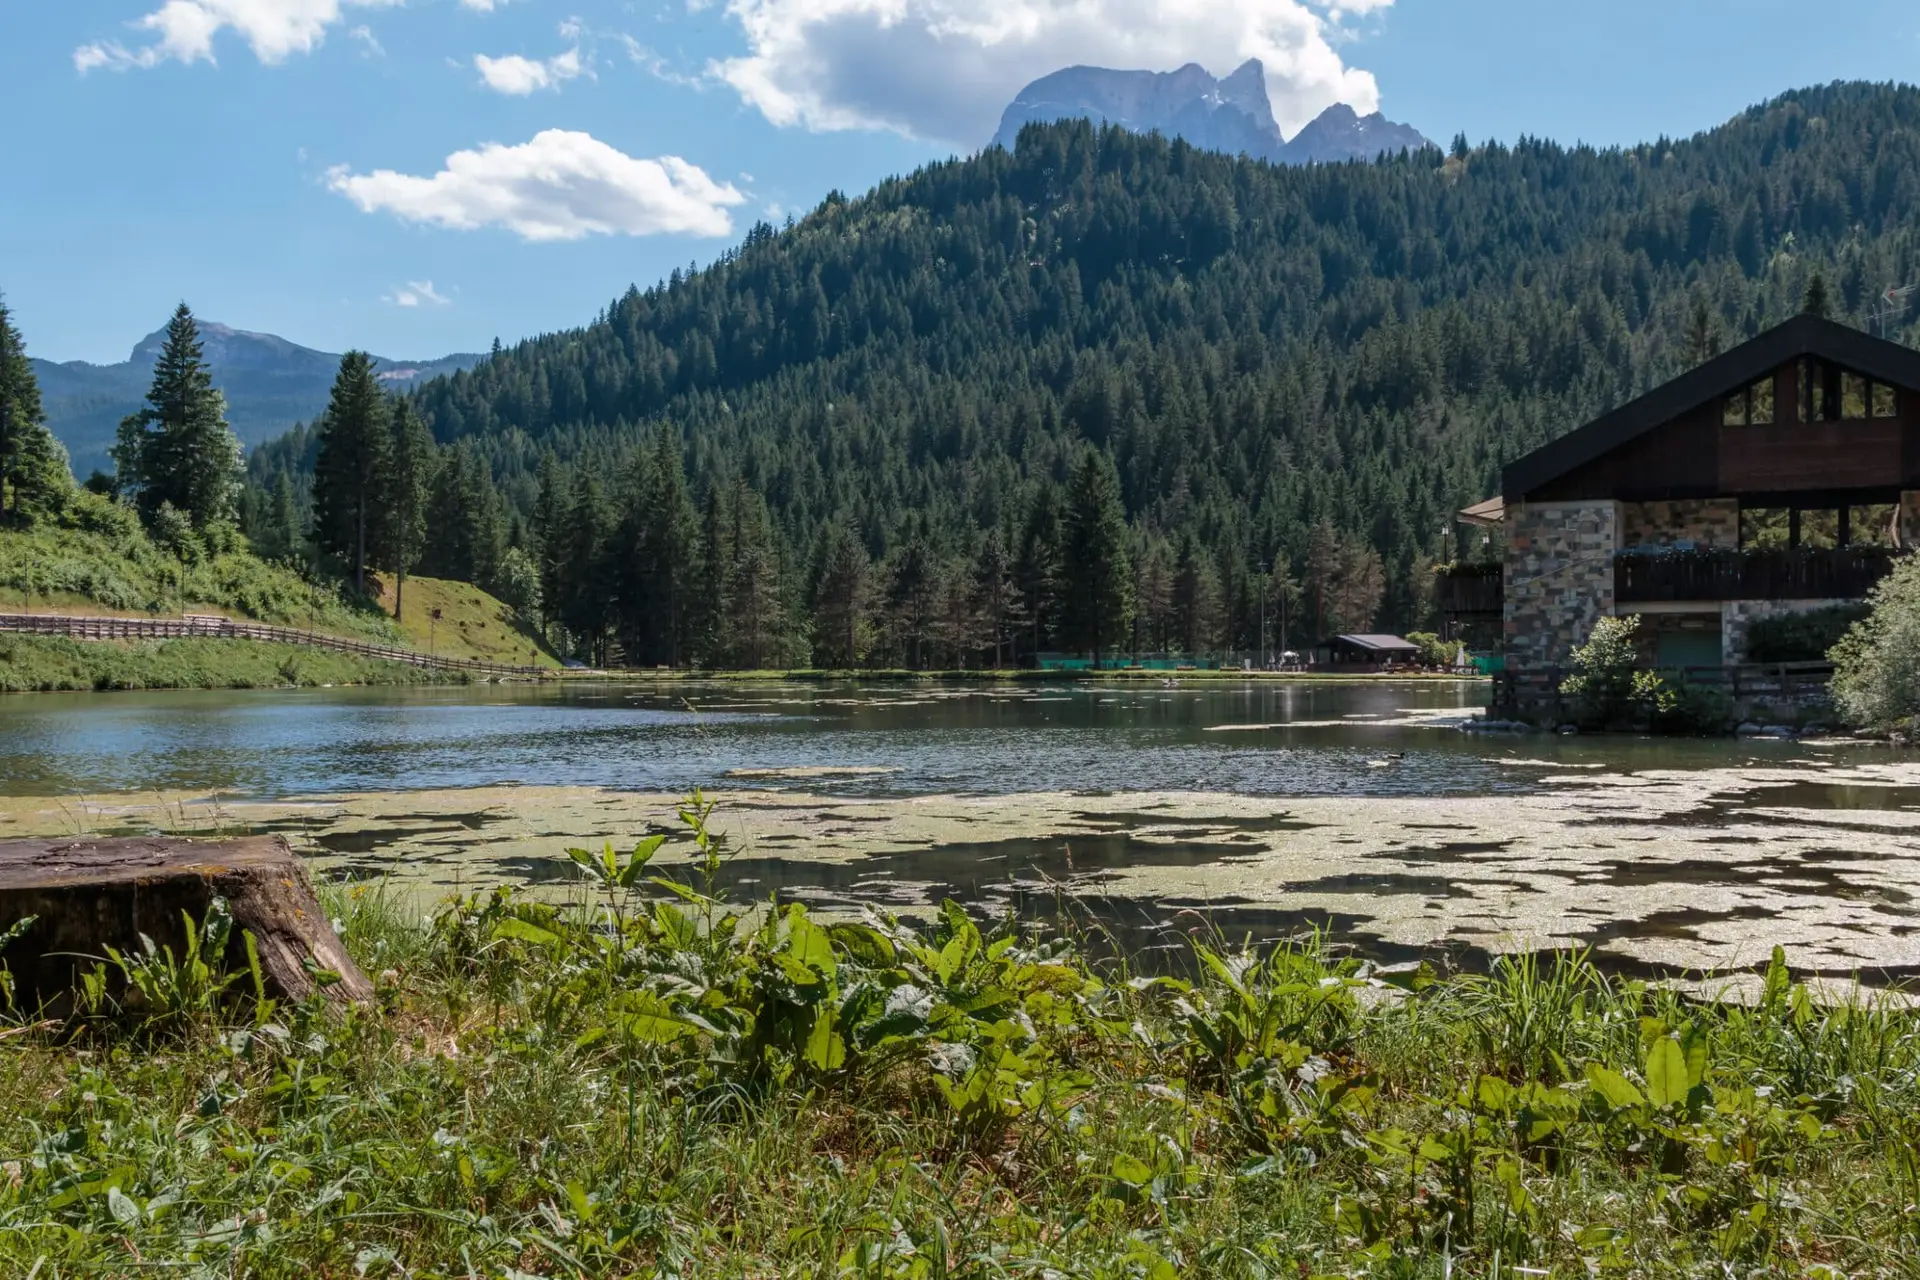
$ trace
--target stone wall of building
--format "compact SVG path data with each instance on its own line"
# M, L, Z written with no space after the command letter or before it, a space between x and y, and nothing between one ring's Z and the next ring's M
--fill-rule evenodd
M1739 504L1735 498L1705 499L1622 503L1619 548L1622 552L1680 549L1738 549L1740 542Z
M1504 619L1508 671L1538 673L1565 666L1573 647L1586 641L1597 619L1614 613L1614 553L1619 545L1621 506L1612 500L1513 504L1507 510Z
M1809 612L1836 606L1860 603L1852 600L1836 599L1769 601L1749 600L1725 602L1722 606L1721 636L1724 664L1731 665L1746 662L1747 632L1755 622L1769 618Z

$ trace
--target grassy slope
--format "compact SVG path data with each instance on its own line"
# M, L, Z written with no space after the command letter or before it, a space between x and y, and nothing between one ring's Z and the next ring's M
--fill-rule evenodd
M132 643L76 641L64 638L0 634L0 692L151 689L228 689L355 684L448 683L462 678L457 674L305 647L244 641L198 639Z
M242 552L213 556L191 566L151 543L127 512L81 494L70 524L0 530L0 610L66 611L117 614L212 612L391 643L399 636L391 621L377 610L350 607L332 590L306 582L297 573Z
M408 646L442 655L509 664L530 665L558 668L561 663L537 635L517 620L508 606L472 584L431 578L408 577L401 593L402 611L399 628ZM378 601L391 612L394 586L390 575L374 575L372 583ZM430 616L433 609L441 610L437 623Z

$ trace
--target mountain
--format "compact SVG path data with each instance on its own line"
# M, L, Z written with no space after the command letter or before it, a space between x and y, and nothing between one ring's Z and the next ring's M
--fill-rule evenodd
M1388 121L1378 112L1361 118L1350 106L1335 103L1290 141L1286 140L1274 118L1266 91L1264 67L1258 59L1250 59L1225 79L1217 79L1197 64L1188 64L1173 72L1125 71L1079 66L1053 73L1029 84L1006 109L994 142L1011 152L1024 125L1082 118L1143 133L1154 132L1212 150L1293 164L1371 160L1382 154L1424 148L1429 142L1414 128Z
M532 539L576 491L594 523L548 559L547 601L617 600L641 618L745 600L782 623L796 648L854 634L823 600L830 537L850 529L869 558L874 660L912 660L900 637L966 633L965 593L990 532L1026 566L1018 576L1044 646L1058 642L1053 609L1076 588L1040 553L1089 446L1114 462L1128 535L1142 650L1258 643L1264 563L1286 582L1265 582L1270 638L1285 606L1292 639L1327 630L1411 629L1430 619L1431 562L1464 553L1451 513L1496 491L1501 464L1679 372L1697 349L1731 343L1797 311L1814 272L1824 273L1836 312L1857 322L1888 282L1920 279L1920 88L1845 84L1790 93L1698 135L1606 151L1533 139L1450 154L1411 152L1368 165L1277 166L1072 120L1026 130L1016 147L926 166L853 199L835 195L784 229L761 224L711 266L617 296L591 324L526 341L415 392L437 435L496 484ZM691 580L634 579L651 506L637 470L664 434L704 515L672 563ZM312 442L294 438L255 450L253 476L298 481ZM630 661L675 660L651 639L627 647ZM764 587L768 565L779 566L776 612ZM574 546L619 548L604 566ZM538 504L545 450L549 489L563 500Z
M341 356L303 347L278 336L238 330L222 324L200 321L201 337L216 383L227 397L229 422L244 445L252 446L284 433L296 423L313 419L323 410ZM111 470L108 454L121 419L141 409L165 335L164 327L137 343L126 361L111 365L33 360L51 427L69 450L76 474L83 478L95 468ZM483 357L476 354L458 354L427 361L378 360L379 375L393 387L411 386L425 379L473 366Z

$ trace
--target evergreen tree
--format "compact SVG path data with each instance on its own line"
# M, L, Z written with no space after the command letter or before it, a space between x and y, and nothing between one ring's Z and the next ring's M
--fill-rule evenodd
M608 513L599 481L590 470L582 470L577 477L569 505L569 522L563 531L566 571L561 580L562 595L558 603L558 617L579 651L591 662L604 666L606 633L618 603L606 580L608 540Z
M341 360L327 408L320 421L314 479L311 540L322 559L350 573L357 596L366 598L366 571L370 556L378 551L394 435L390 406L374 376L371 359L365 352L349 351Z
M66 451L47 428L39 388L21 338L4 300L0 296L0 521L26 522L62 507L73 486Z
M723 666L728 661L729 647L724 633L729 609L727 590L729 573L733 557L732 518L725 491L719 484L709 485L701 516L700 547L696 593L692 602L691 623L696 661L705 666Z
M988 528L973 565L972 584L974 606L992 649L992 666L996 671L1005 667L1013 637L1022 613L1021 600L1016 581L1016 567L997 526Z
M469 440L443 451L435 470L427 508L427 535L419 567L421 575L476 583L484 587L492 583L504 551L504 528L498 495L492 484L488 468Z
M1133 611L1132 578L1127 545L1127 529L1117 473L1110 456L1090 447L1083 454L1068 494L1062 526L1061 580L1062 584L1062 625L1070 647L1091 653L1097 668L1105 653L1125 640Z
M565 531L570 521L567 489L558 458L551 448L541 450L536 476L537 492L532 512L531 526L537 551L537 568L544 624L551 625L559 620L553 614L564 594L563 581L565 566Z
M1816 268L1809 281L1803 299L1801 309L1803 314L1825 319L1832 319L1832 307L1828 285L1824 272Z
M197 532L232 523L237 515L241 448L224 419L224 399L214 388L192 311L182 302L169 323L144 410L123 420L113 452L119 487L133 496L140 513L150 523L163 504L181 513Z
M726 576L724 595L731 656L736 665L749 669L761 669L783 658L786 621L780 563L765 504L744 482L739 484L730 502L732 527L729 540L732 556Z
M1026 514L1015 570L1030 634L1031 651L1035 656L1046 650L1054 625L1059 593L1059 575L1061 530L1056 490L1049 484L1043 484L1036 491Z
M664 427L649 447L636 454L620 536L623 615L622 627L631 660L643 665L679 666L687 651L696 516L688 493L676 438Z
M270 558L289 560L297 558L302 544L298 511L291 477L283 470L276 477L269 509L269 521L270 539L267 554Z
M379 536L381 566L395 575L394 618L401 618L405 579L425 551L427 531L426 521L438 451L429 431L406 397L394 400L389 414L390 437L380 495L381 506Z
M1177 646L1184 654L1197 659L1220 648L1222 618L1221 589L1217 570L1195 537L1190 533L1183 537L1174 573L1173 604Z
M1704 298L1697 298L1690 313L1685 343L1688 368L1700 366L1719 354L1721 347L1721 336L1718 322Z
M859 666L866 652L871 583L871 564L865 547L853 529L843 524L834 524L822 535L814 573L813 607L816 660L823 665L851 669Z
M909 531L890 565L888 596L890 620L897 651L907 668L924 671L929 647L937 640L940 629L940 579L930 546L922 533L916 528Z

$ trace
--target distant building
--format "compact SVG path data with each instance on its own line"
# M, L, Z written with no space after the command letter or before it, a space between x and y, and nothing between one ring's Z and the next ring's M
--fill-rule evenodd
M1386 635L1341 635L1332 638L1315 647L1315 664L1323 666L1377 669L1390 665L1418 663L1423 652L1420 646L1398 636Z
M1641 615L1645 661L1659 667L1726 667L1745 661L1747 631L1757 619L1861 600L1920 539L1920 352L1829 321L1805 315L1787 322L1506 466L1501 495L1459 513L1462 521L1501 529L1506 549L1501 563L1447 570L1438 581L1440 606L1452 634L1497 633L1516 698L1529 686L1547 688L1602 616Z

